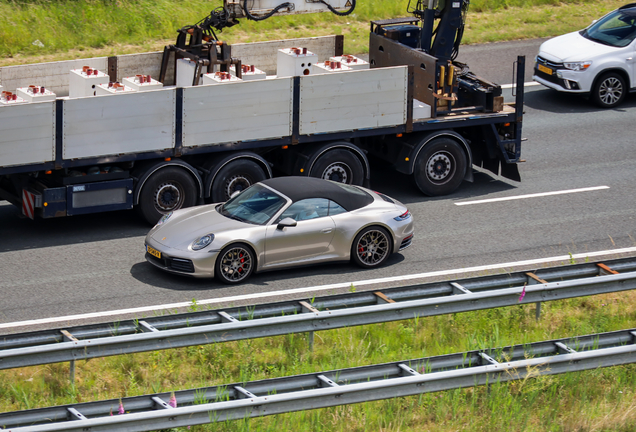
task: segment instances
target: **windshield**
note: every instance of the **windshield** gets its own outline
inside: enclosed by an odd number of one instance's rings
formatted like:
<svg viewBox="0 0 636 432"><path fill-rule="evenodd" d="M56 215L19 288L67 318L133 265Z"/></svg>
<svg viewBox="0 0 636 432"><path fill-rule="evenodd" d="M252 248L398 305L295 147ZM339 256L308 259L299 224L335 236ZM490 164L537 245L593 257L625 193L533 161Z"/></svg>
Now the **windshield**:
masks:
<svg viewBox="0 0 636 432"><path fill-rule="evenodd" d="M615 47L624 47L630 44L636 38L636 8L628 8L630 9L617 10L610 13L586 29L581 32L581 35L586 38L603 44Z"/></svg>
<svg viewBox="0 0 636 432"><path fill-rule="evenodd" d="M220 214L229 218L248 223L260 225L264 224L273 217L286 202L285 198L269 189L259 184L255 184L229 200L217 209Z"/></svg>

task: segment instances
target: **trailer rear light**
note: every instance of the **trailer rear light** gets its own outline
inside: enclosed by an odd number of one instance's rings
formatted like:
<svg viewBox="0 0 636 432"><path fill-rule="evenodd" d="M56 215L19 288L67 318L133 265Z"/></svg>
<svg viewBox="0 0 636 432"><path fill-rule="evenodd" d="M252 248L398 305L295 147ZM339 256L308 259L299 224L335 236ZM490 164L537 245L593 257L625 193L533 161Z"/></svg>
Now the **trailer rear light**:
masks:
<svg viewBox="0 0 636 432"><path fill-rule="evenodd" d="M410 218L411 216L411 215L410 211L407 210L406 212L399 216L394 218L394 220L398 221L398 222L406 220Z"/></svg>
<svg viewBox="0 0 636 432"><path fill-rule="evenodd" d="M404 135L401 133L397 134L396 133L396 137L400 138Z"/></svg>
<svg viewBox="0 0 636 432"><path fill-rule="evenodd" d="M171 158L169 157L167 157L163 160L167 161L171 161Z"/></svg>

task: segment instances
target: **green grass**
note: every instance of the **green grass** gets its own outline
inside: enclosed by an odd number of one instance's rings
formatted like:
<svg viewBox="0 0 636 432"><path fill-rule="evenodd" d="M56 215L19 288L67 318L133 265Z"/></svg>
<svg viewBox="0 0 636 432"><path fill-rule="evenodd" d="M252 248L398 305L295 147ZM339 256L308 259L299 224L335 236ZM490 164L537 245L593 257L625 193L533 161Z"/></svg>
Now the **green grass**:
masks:
<svg viewBox="0 0 636 432"><path fill-rule="evenodd" d="M423 357L636 327L636 291L543 303L541 320L535 321L534 304L466 313L414 319L378 325L370 325L316 333L314 351L309 351L307 335L299 334L97 359L77 363L75 387L68 382L69 363L24 368L0 372L0 412L8 411L248 381ZM636 364L576 373L532 378L521 381L429 394L220 424L192 427L196 431L378 431L446 431L467 430L592 431L597 430L630 431L636 429Z"/></svg>
<svg viewBox="0 0 636 432"><path fill-rule="evenodd" d="M50 0L18 1L0 0L0 65L18 64L159 50L167 44L175 42L177 28L195 23L206 16L221 1L191 0L185 2L176 0ZM551 36L586 27L593 19L625 3L617 0L574 1L570 0L473 0L470 7L464 40L466 44ZM278 17L259 22L243 20L240 24L221 33L220 38L231 43L337 34L345 34L345 52L362 53L367 51L369 20L405 16L407 0L360 0L354 13L346 17L338 17L328 13Z"/></svg>

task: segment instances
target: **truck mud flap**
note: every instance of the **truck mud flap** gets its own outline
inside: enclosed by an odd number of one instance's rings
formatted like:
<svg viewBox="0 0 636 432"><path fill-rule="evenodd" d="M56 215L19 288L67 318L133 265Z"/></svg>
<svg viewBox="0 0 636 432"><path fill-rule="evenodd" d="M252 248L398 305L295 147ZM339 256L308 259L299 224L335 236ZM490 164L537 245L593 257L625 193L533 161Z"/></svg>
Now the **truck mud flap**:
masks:
<svg viewBox="0 0 636 432"><path fill-rule="evenodd" d="M521 180L520 174L518 169L518 165L514 163L509 163L501 162L500 175L505 178L515 181L520 182Z"/></svg>

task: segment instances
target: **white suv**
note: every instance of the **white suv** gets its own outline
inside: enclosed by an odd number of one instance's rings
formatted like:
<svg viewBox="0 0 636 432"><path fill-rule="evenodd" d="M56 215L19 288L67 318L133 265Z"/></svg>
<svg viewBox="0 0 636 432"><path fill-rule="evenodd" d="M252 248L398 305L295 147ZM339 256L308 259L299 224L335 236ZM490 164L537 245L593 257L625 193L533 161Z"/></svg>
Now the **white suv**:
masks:
<svg viewBox="0 0 636 432"><path fill-rule="evenodd" d="M636 3L631 3L611 12L583 30L552 38L541 45L535 64L533 79L546 86L563 92L588 94L595 103L604 108L612 108L622 102L630 89L636 90Z"/></svg>

